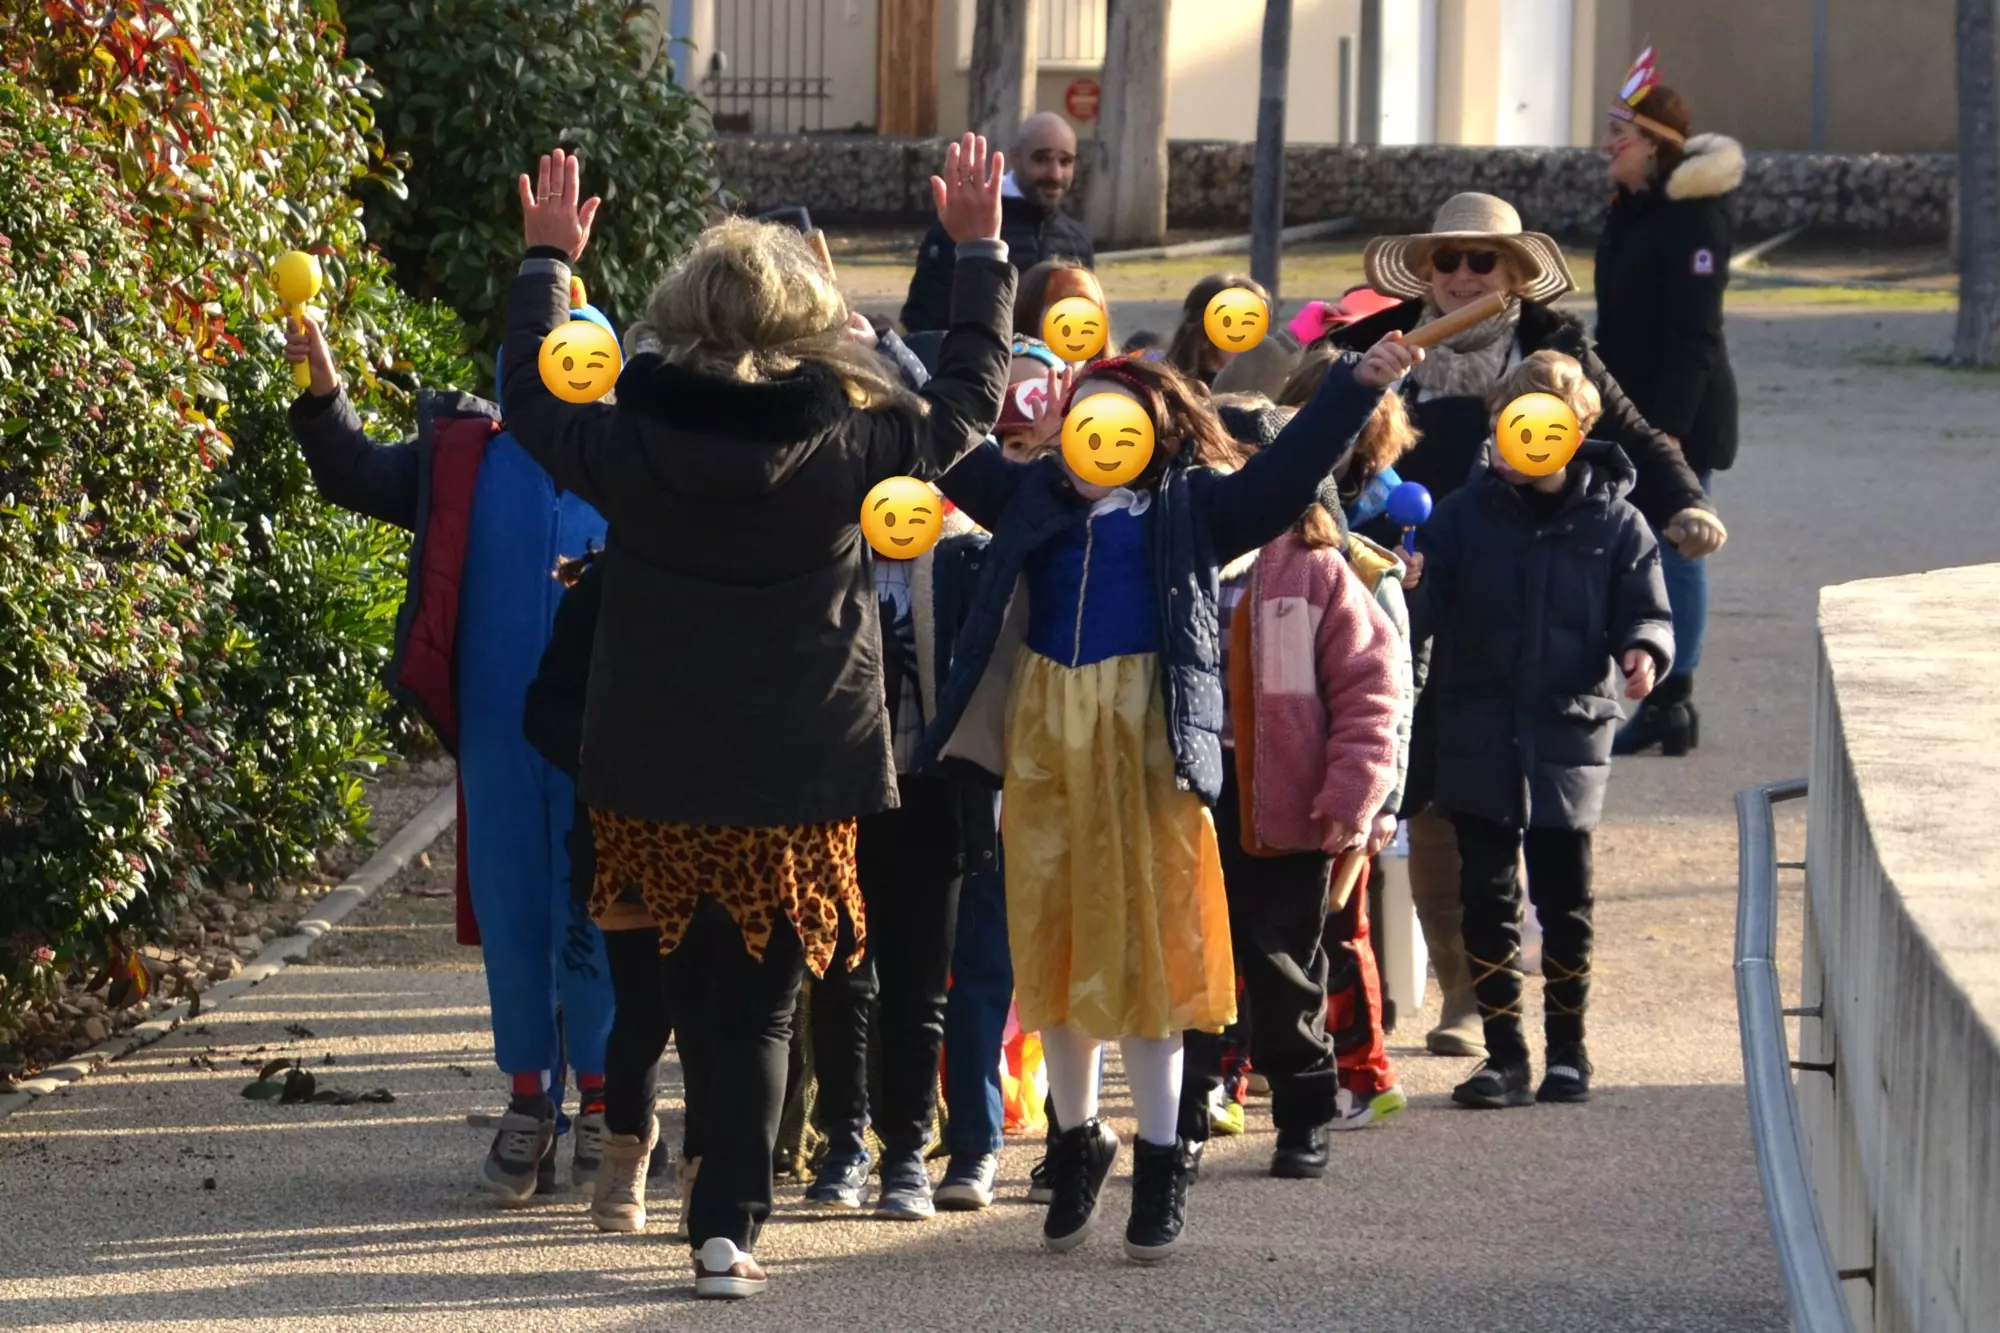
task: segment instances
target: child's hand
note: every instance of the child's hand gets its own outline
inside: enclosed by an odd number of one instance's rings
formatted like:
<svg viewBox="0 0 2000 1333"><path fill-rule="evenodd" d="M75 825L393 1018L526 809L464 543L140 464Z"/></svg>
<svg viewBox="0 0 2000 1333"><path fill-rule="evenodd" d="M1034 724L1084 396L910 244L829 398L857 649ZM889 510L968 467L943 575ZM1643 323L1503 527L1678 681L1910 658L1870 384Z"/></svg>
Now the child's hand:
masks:
<svg viewBox="0 0 2000 1333"><path fill-rule="evenodd" d="M1045 395L1035 404L1031 422L1031 437L1037 446L1042 446L1060 438L1064 417L1064 406L1076 382L1077 366L1067 363L1061 370L1050 369L1047 374Z"/></svg>
<svg viewBox="0 0 2000 1333"><path fill-rule="evenodd" d="M1405 375L1424 358L1423 349L1405 346L1401 332L1391 331L1367 351L1355 372L1355 379L1365 386L1378 389L1386 389Z"/></svg>
<svg viewBox="0 0 2000 1333"><path fill-rule="evenodd" d="M1425 559L1421 553L1411 553L1405 557L1405 567L1400 581L1405 590L1415 589L1421 581L1424 567Z"/></svg>
<svg viewBox="0 0 2000 1333"><path fill-rule="evenodd" d="M848 337L853 341L865 347L873 349L879 346L879 337L872 322L863 314L854 311L851 315L846 331Z"/></svg>
<svg viewBox="0 0 2000 1333"><path fill-rule="evenodd" d="M1330 855L1336 855L1364 844L1364 831L1355 825L1337 821L1328 821L1325 825L1325 831L1322 841L1322 849Z"/></svg>
<svg viewBox="0 0 2000 1333"><path fill-rule="evenodd" d="M518 187L523 213L524 240L527 247L551 246L565 250L573 263L585 250L601 200L594 196L580 205L580 160L559 148L541 157L533 186L527 174L519 176Z"/></svg>
<svg viewBox="0 0 2000 1333"><path fill-rule="evenodd" d="M1372 857L1379 853L1393 841L1398 827L1397 817L1392 814L1378 815L1372 826L1364 849L1366 855Z"/></svg>
<svg viewBox="0 0 2000 1333"><path fill-rule="evenodd" d="M1646 697L1653 689L1656 679L1656 664L1652 655L1646 648L1629 648L1623 655L1622 664L1626 680L1624 694L1629 699L1638 700Z"/></svg>
<svg viewBox="0 0 2000 1333"><path fill-rule="evenodd" d="M959 142L949 145L942 173L931 180L938 219L954 242L999 238L1001 229L1001 189L1006 167L1004 154L995 150L989 157L985 138L967 132Z"/></svg>
<svg viewBox="0 0 2000 1333"><path fill-rule="evenodd" d="M319 322L313 315L302 313L296 323L288 322L284 354L288 364L308 364L311 375L309 393L319 397L329 397L340 388L339 375Z"/></svg>

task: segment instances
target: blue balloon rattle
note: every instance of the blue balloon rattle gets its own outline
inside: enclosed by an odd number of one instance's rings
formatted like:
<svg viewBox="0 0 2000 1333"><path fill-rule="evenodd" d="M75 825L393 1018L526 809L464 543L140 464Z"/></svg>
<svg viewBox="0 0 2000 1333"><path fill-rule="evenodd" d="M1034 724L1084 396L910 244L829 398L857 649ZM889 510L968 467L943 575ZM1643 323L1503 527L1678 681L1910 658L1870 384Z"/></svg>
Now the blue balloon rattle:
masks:
<svg viewBox="0 0 2000 1333"><path fill-rule="evenodd" d="M1406 481L1394 488L1386 499L1385 512L1389 519L1401 529L1403 534L1402 548L1406 554L1413 553L1412 536L1413 530L1428 520L1433 510L1433 499L1427 488L1413 481Z"/></svg>

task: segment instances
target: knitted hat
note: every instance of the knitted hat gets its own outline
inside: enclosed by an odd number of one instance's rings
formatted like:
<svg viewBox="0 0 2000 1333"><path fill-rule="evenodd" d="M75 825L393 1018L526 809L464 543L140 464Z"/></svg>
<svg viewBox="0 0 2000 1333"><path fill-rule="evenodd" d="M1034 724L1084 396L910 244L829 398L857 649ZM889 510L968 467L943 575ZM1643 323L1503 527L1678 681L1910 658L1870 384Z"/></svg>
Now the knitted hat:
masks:
<svg viewBox="0 0 2000 1333"><path fill-rule="evenodd" d="M1576 287L1557 243L1545 233L1523 231L1518 211L1509 203L1490 194L1467 192L1452 196L1436 213L1431 232L1400 236L1379 236L1370 241L1364 252L1364 270L1368 285L1378 292L1408 300L1430 295L1430 256L1440 248L1482 248L1504 251L1510 258L1518 278L1515 295L1541 302L1553 301Z"/></svg>
<svg viewBox="0 0 2000 1333"><path fill-rule="evenodd" d="M1291 412L1277 407L1262 396L1246 394L1215 404L1217 416L1233 439L1258 449L1266 448L1275 441L1290 417Z"/></svg>

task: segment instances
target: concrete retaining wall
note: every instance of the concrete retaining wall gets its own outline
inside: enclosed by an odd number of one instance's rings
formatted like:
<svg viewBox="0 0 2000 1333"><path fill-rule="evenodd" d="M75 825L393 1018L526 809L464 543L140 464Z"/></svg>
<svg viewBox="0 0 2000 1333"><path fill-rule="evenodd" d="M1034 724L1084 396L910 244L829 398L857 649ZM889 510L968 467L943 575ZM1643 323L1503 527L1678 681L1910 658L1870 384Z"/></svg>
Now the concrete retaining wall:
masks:
<svg viewBox="0 0 2000 1333"><path fill-rule="evenodd" d="M1822 1017L1801 1019L1799 1061L1832 1061L1834 1072L1799 1071L1796 1090L1820 1208L1837 1268L1873 1272L1845 1287L1858 1333L1983 1333L2000 1327L2000 766L2000 564L1844 585L1822 593L1809 817L1804 1005L1822 1005Z"/></svg>
<svg viewBox="0 0 2000 1333"><path fill-rule="evenodd" d="M1353 215L1385 229L1412 230L1425 226L1437 205L1456 191L1476 189L1500 195L1516 205L1529 227L1583 240L1594 234L1608 197L1601 156L1593 150L1426 147L1371 148L1306 145L1287 149L1287 223L1297 224ZM1840 155L1765 153L1751 155L1747 177L1734 202L1738 228L1753 238L1804 225L1818 232L1900 241L1943 240L1949 232L1954 159L1946 155ZM716 151L723 183L752 211L799 202L833 222L920 225L931 218L928 178L942 158L945 141L873 136L719 137ZM1178 140L1170 145L1169 215L1172 226L1248 229L1251 173L1251 144ZM1088 190L1092 165L1086 160L1079 176L1079 197Z"/></svg>

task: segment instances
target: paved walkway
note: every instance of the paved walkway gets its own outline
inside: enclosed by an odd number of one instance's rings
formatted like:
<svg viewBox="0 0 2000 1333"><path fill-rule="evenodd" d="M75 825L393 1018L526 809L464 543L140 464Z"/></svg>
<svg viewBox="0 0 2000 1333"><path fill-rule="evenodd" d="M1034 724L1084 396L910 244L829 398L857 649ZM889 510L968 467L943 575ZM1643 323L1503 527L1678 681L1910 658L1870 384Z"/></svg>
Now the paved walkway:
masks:
<svg viewBox="0 0 2000 1333"><path fill-rule="evenodd" d="M1736 535L1717 571L1717 611L1703 682L1705 747L1690 761L1622 763L1600 843L1600 950L1591 1037L1602 1093L1590 1106L1476 1115L1450 1109L1444 1094L1466 1065L1398 1051L1413 1110L1382 1129L1336 1139L1334 1172L1322 1183L1264 1179L1269 1131L1218 1143L1192 1201L1187 1252L1151 1272L1125 1264L1110 1233L1068 1257L1039 1252L1036 1212L1018 1203L917 1227L780 1213L761 1250L776 1278L769 1296L740 1308L689 1304L684 1251L659 1237L601 1237L572 1198L519 1213L496 1212L470 1184L484 1141L462 1118L494 1106L480 975L459 965L300 966L147 1051L0 1123L0 1327L87 1331L172 1323L216 1330L631 1329L653 1328L948 1329L1781 1330L1787 1325L1745 1129L1730 969L1735 855L1728 799L1735 786L1803 771L1814 589L1825 582L1995 558L1991 514L2000 506L1988 381L1909 364L1949 336L1944 316L1867 315L1739 318L1732 327L1746 400L1746 454L1719 497ZM305 1056L325 1080L395 1091L395 1105L292 1108L244 1101L245 1059ZM1021 1145L1004 1158L1005 1191L1018 1200L1034 1153ZM1105 1207L1121 1219L1129 1195L1121 1168Z"/></svg>

